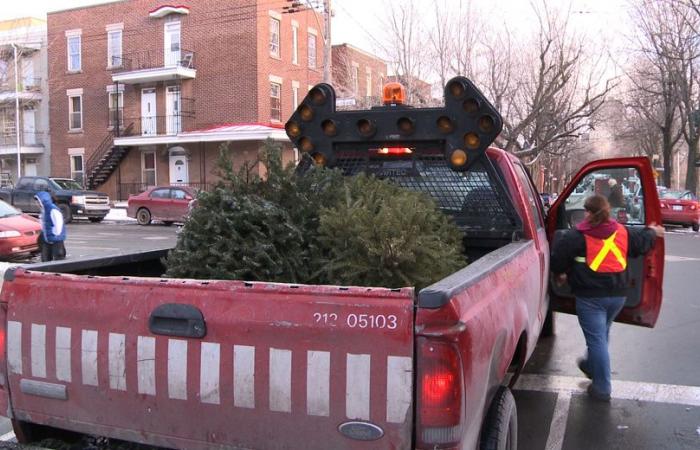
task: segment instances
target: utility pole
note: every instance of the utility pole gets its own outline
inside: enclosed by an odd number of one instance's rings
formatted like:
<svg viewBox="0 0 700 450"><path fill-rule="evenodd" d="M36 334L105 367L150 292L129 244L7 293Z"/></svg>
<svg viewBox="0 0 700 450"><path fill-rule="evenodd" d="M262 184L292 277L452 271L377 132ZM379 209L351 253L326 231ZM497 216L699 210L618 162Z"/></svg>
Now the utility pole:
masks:
<svg viewBox="0 0 700 450"><path fill-rule="evenodd" d="M331 0L323 0L323 9L322 13L324 18L324 23L322 27L318 19L318 13L312 4L310 0L303 0L306 4L304 5L301 0L286 0L291 5L283 7L283 13L290 14L311 10L317 22L318 27L322 29L322 35L324 43L323 54L323 81L330 84L331 78L331 21L332 15L331 4Z"/></svg>
<svg viewBox="0 0 700 450"><path fill-rule="evenodd" d="M15 82L15 117L16 139L17 165L17 181L21 176L21 147L20 136L19 101L19 86L18 53L16 44L12 42L14 60Z"/></svg>
<svg viewBox="0 0 700 450"><path fill-rule="evenodd" d="M331 8L331 0L324 0L324 6L323 10L325 27L324 32L324 66L323 79L324 83L330 83L331 81L330 71L331 59L331 19L332 15Z"/></svg>

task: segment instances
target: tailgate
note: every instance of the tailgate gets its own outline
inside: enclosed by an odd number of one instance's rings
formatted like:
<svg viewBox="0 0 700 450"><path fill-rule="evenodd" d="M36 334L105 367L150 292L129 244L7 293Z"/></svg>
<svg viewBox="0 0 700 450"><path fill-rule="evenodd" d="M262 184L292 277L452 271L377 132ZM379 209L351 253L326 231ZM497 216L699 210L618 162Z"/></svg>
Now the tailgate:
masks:
<svg viewBox="0 0 700 450"><path fill-rule="evenodd" d="M17 419L158 445L182 448L237 447L275 449L410 448L413 418L413 289L399 290L213 281L78 276L30 272L20 269L3 284L1 301L7 303L7 356L12 408Z"/></svg>

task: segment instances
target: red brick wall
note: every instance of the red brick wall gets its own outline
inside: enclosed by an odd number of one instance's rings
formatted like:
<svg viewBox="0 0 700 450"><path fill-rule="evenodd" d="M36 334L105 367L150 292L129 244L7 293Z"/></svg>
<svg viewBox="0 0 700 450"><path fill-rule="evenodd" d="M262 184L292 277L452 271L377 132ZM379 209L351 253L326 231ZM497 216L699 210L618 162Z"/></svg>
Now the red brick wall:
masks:
<svg viewBox="0 0 700 450"><path fill-rule="evenodd" d="M292 79L299 82L299 100L303 99L308 87L322 79L323 39L312 12L282 15L281 32L281 57L278 61L269 55L269 8L279 11L288 3L284 0L186 0L178 3L190 7L190 15L180 15L182 49L195 51L196 79L182 81L181 97L194 99L195 120L183 120L183 130L198 129L221 123L270 121L270 74L283 78L282 89L282 122L292 113ZM123 22L123 54L126 59L134 52L152 51L153 58L162 58L164 39L164 23L168 18L149 18L148 12L161 5L172 4L169 0L127 0L113 3L52 13L48 15L48 53L52 162L52 175L67 176L71 173L67 148L85 148L85 162L108 134L108 100L106 86L112 84L111 71L107 69L107 38L106 25ZM141 88L156 87L158 116L165 116L165 87L174 82L157 82L149 84L127 85L124 91L124 115L126 124L133 120L138 127L141 110ZM83 132L68 134L68 101L66 89L83 88ZM67 73L67 42L65 30L82 29L81 45L82 69L80 73ZM122 182L134 178L140 181L140 149L134 148L122 164L121 175ZM317 50L317 69L309 70L307 66L306 39L308 26L318 29ZM291 64L291 20L299 22L299 65ZM166 168L158 170L159 181L167 181L167 152L165 152ZM199 173L200 162L190 161L190 174ZM113 175L105 187L116 182ZM206 152L207 165L213 152Z"/></svg>

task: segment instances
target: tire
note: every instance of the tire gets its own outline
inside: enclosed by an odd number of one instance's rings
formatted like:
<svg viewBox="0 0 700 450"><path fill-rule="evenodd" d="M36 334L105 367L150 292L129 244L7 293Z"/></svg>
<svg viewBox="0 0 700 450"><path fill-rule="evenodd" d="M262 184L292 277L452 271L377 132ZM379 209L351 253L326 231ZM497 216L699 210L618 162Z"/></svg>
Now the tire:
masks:
<svg viewBox="0 0 700 450"><path fill-rule="evenodd" d="M91 217L90 216L89 221L93 223L98 223L102 222L104 218L102 217Z"/></svg>
<svg viewBox="0 0 700 450"><path fill-rule="evenodd" d="M488 411L482 427L480 442L480 450L517 450L517 410L515 401L510 390L506 386L501 386L496 393Z"/></svg>
<svg viewBox="0 0 700 450"><path fill-rule="evenodd" d="M71 210L69 205L65 204L59 204L57 205L64 219L64 223L68 224L72 222L72 215Z"/></svg>
<svg viewBox="0 0 700 450"><path fill-rule="evenodd" d="M540 335L542 337L549 337L554 336L555 332L555 323L554 312L550 309L548 309Z"/></svg>
<svg viewBox="0 0 700 450"><path fill-rule="evenodd" d="M151 216L150 211L146 208L141 208L137 211L136 215L137 223L140 225L147 225L151 223Z"/></svg>
<svg viewBox="0 0 700 450"><path fill-rule="evenodd" d="M700 231L700 224L696 223L694 224L692 224L692 229L695 233L696 232Z"/></svg>

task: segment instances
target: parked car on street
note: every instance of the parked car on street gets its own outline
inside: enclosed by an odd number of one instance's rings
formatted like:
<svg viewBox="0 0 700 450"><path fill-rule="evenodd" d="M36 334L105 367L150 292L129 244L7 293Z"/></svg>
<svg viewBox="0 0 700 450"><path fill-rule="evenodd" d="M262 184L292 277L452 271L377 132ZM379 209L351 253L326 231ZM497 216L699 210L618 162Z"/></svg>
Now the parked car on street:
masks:
<svg viewBox="0 0 700 450"><path fill-rule="evenodd" d="M62 214L66 223L70 223L74 217L86 217L93 222L101 222L110 211L110 201L107 194L95 191L85 190L79 182L69 178L44 177L40 176L25 176L20 178L14 188L0 189L0 199L28 214L36 215L40 214L40 207L34 198L37 192L46 191L51 194Z"/></svg>
<svg viewBox="0 0 700 450"><path fill-rule="evenodd" d="M148 225L154 220L162 221L165 225L170 225L175 222L184 222L189 212L189 204L195 197L195 193L192 188L184 186L156 186L148 189L140 194L134 195L130 195L128 200L127 215L136 219L139 225Z"/></svg>
<svg viewBox="0 0 700 450"><path fill-rule="evenodd" d="M660 193L660 201L662 220L664 224L668 224L681 225L685 227L691 227L696 232L700 230L700 201L691 191L665 190Z"/></svg>
<svg viewBox="0 0 700 450"><path fill-rule="evenodd" d="M5 202L0 200L0 259L5 260L27 255L39 251L38 240L41 230L41 223L35 218L23 213Z"/></svg>

